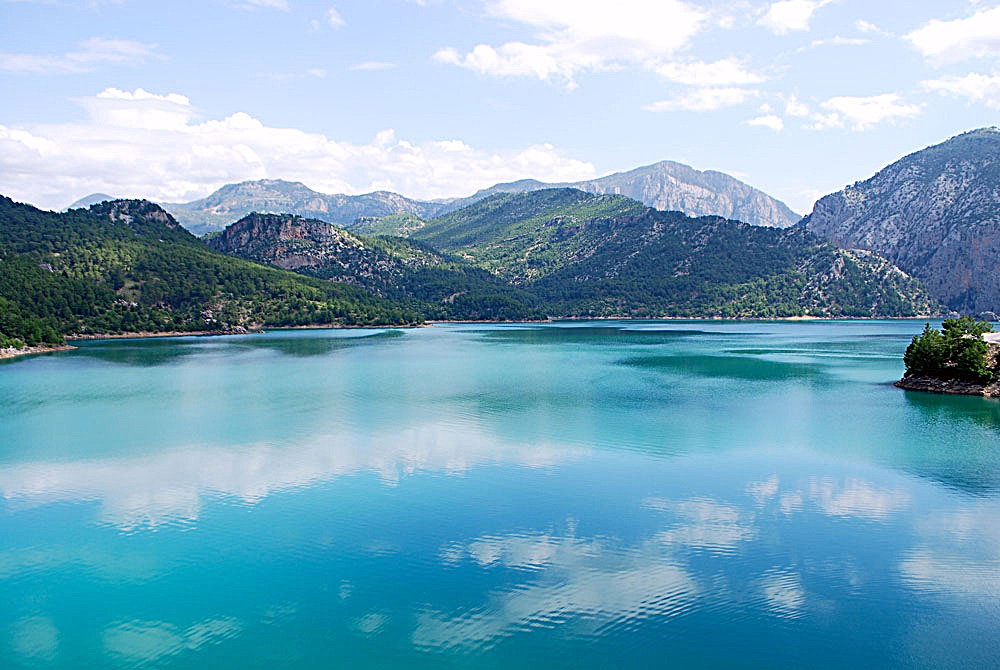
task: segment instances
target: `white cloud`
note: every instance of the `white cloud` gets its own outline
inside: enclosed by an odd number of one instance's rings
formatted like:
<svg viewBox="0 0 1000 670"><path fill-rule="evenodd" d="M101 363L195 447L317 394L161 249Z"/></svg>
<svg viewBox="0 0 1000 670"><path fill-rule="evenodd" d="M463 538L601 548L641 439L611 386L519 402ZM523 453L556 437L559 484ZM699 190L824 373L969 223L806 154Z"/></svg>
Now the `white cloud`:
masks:
<svg viewBox="0 0 1000 670"><path fill-rule="evenodd" d="M870 40L866 38L852 38L840 36L835 36L831 38L816 40L811 43L809 47L813 48L823 46L853 46L864 45L870 43Z"/></svg>
<svg viewBox="0 0 1000 670"><path fill-rule="evenodd" d="M278 9L284 11L288 11L289 7L287 0L243 0L235 5L237 8L244 9L267 8L265 9Z"/></svg>
<svg viewBox="0 0 1000 670"><path fill-rule="evenodd" d="M885 36L889 36L891 34L876 25L863 19L856 20L855 26L860 32L870 34L876 34Z"/></svg>
<svg viewBox="0 0 1000 670"><path fill-rule="evenodd" d="M758 74L748 71L740 60L733 58L729 58L710 63L702 62L668 62L657 66L655 71L662 77L671 81L683 84L701 86L723 86L753 84L762 82L765 78Z"/></svg>
<svg viewBox="0 0 1000 670"><path fill-rule="evenodd" d="M326 24L334 28L338 28L345 25L345 21L335 7L329 7L324 16L324 20Z"/></svg>
<svg viewBox="0 0 1000 670"><path fill-rule="evenodd" d="M798 101L796 95L791 95L782 98L785 105L785 113L790 116L799 117L807 117L810 115L810 111L807 105Z"/></svg>
<svg viewBox="0 0 1000 670"><path fill-rule="evenodd" d="M546 143L507 151L483 151L455 141L412 143L395 137L392 129L379 134L370 144L357 144L291 128L270 127L241 111L222 119L198 121L193 107L184 95L155 95L139 89L131 93L110 88L96 96L78 100L90 115L87 119L69 123L20 127L0 126L0 193L43 206L60 207L86 193L100 191L170 202L201 197L224 183L269 177L299 180L320 191L356 193L379 189L393 190L415 197L442 197L476 190L498 182L530 177L559 182L594 178L596 174L593 164L567 157Z"/></svg>
<svg viewBox="0 0 1000 670"><path fill-rule="evenodd" d="M809 31L809 24L814 12L833 0L781 0L770 5L762 17L758 20L758 24L767 28L776 34L782 35L792 31Z"/></svg>
<svg viewBox="0 0 1000 670"><path fill-rule="evenodd" d="M712 111L741 104L758 95L757 91L733 87L724 87L720 88L702 88L692 90L674 98L655 102L642 106L644 110L654 112L687 111Z"/></svg>
<svg viewBox="0 0 1000 670"><path fill-rule="evenodd" d="M147 59L158 55L155 51L156 45L130 40L108 39L95 37L79 43L79 48L61 55L43 55L19 53L0 52L0 70L19 73L52 74L64 74L90 72L105 64L120 65L132 65L142 63Z"/></svg>
<svg viewBox="0 0 1000 670"><path fill-rule="evenodd" d="M936 80L923 81L923 85L926 89L946 95L966 99L970 103L983 103L993 109L1000 109L1000 75L987 75L976 73L971 73L963 77L954 76Z"/></svg>
<svg viewBox="0 0 1000 670"><path fill-rule="evenodd" d="M942 62L953 62L973 58L1000 58L1000 6L991 9L984 9L968 18L949 21L933 20L921 28L912 32L905 36L926 58Z"/></svg>
<svg viewBox="0 0 1000 670"><path fill-rule="evenodd" d="M364 61L351 66L350 70L357 71L373 71L393 69L397 67L395 63L382 61Z"/></svg>
<svg viewBox="0 0 1000 670"><path fill-rule="evenodd" d="M878 96L862 97L841 96L831 98L820 104L829 112L809 115L814 122L811 127L815 129L837 128L849 126L852 130L861 131L868 130L878 124L916 117L922 110L921 105L906 103L896 94L883 94Z"/></svg>
<svg viewBox="0 0 1000 670"><path fill-rule="evenodd" d="M772 129L776 132L780 132L784 126L783 120L779 117L773 114L767 114L745 121L747 125L764 127Z"/></svg>
<svg viewBox="0 0 1000 670"><path fill-rule="evenodd" d="M684 47L706 22L709 14L680 0L623 0L613 4L598 0L552 0L542 3L531 0L492 0L487 6L488 12L497 18L514 21L534 28L537 32L535 43L509 42L496 47L482 43L465 54L450 46L435 53L435 60L464 67L485 74L497 76L525 76L572 85L574 75L582 71L597 71L632 63L652 69Z"/></svg>

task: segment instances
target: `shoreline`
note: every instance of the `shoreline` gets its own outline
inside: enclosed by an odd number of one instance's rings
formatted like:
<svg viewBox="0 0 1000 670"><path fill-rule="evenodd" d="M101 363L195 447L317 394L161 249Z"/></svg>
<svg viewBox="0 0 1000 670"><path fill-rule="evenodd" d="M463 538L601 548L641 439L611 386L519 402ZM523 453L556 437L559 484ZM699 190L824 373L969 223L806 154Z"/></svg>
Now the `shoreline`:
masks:
<svg viewBox="0 0 1000 670"><path fill-rule="evenodd" d="M390 329L430 328L438 324L533 324L580 321L630 321L643 322L696 321L713 322L725 321L794 322L819 321L916 321L939 318L934 316L923 315L910 317L824 317L814 316L764 317L635 317L621 316L553 317L544 319L492 320L462 320L434 319L418 324L396 325L314 325L243 328L238 330L160 331L135 331L111 334L73 334L64 336L67 342L97 340L138 339L181 337L206 337L232 335L261 334L272 331L305 330ZM0 349L0 360L9 360L18 357L73 350L77 347L66 344L53 346L37 346L18 349ZM900 384L906 379L894 383L901 388Z"/></svg>
<svg viewBox="0 0 1000 670"><path fill-rule="evenodd" d="M643 317L620 316L554 317L543 319L489 320L466 320L432 319L427 320L426 324L502 324L525 323L551 323L569 321L644 321L650 322L663 321L702 321L707 322L730 321L750 322L754 321L767 322L775 322L834 321L924 321L928 319L940 319L946 317L924 315L908 317L852 317L840 316L836 317L818 316L758 317Z"/></svg>
<svg viewBox="0 0 1000 670"><path fill-rule="evenodd" d="M76 347L67 344L65 345L44 346L42 345L18 348L6 348L0 349L0 360L8 360L25 356L35 355L74 350Z"/></svg>

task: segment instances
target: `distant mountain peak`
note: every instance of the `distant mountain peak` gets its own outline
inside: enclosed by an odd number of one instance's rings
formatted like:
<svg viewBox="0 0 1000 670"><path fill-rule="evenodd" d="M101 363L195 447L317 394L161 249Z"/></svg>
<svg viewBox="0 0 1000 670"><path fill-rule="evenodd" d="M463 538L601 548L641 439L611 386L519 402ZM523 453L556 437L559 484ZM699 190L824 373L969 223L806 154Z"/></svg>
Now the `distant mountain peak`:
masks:
<svg viewBox="0 0 1000 670"><path fill-rule="evenodd" d="M693 216L718 216L762 226L784 228L794 225L802 218L782 202L723 172L708 170L703 171L675 161L663 160L655 163L593 179L561 183L547 183L529 179L500 184L479 191L470 198L457 199L441 208L440 215L455 211L485 196L500 192L517 193L559 187L576 188L590 193L623 195L659 210L674 210Z"/></svg>
<svg viewBox="0 0 1000 670"><path fill-rule="evenodd" d="M67 210L71 209L86 208L98 203L115 199L114 197L104 193L93 193L77 200L71 204L66 208Z"/></svg>

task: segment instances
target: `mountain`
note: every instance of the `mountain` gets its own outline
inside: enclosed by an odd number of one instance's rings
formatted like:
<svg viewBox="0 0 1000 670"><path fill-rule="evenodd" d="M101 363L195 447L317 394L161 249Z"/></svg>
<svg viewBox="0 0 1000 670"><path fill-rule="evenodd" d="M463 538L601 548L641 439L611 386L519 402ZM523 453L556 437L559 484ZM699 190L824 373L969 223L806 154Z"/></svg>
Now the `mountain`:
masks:
<svg viewBox="0 0 1000 670"><path fill-rule="evenodd" d="M490 195L501 192L515 193L561 187L576 188L590 193L623 195L659 210L676 210L691 216L719 216L756 225L783 228L795 225L801 218L783 203L725 173L714 171L700 171L683 164L670 161L662 161L654 164L592 180L569 183L547 184L532 179L497 185L479 192L469 198L456 200L446 204L439 210L439 214L449 213Z"/></svg>
<svg viewBox="0 0 1000 670"><path fill-rule="evenodd" d="M88 208L86 207L106 201L115 200L112 196L102 193L93 193L82 198L74 202L67 207L67 209Z"/></svg>
<svg viewBox="0 0 1000 670"><path fill-rule="evenodd" d="M166 203L162 206L195 235L201 235L218 230L252 212L293 214L343 225L350 225L360 217L376 217L407 212L423 217L434 216L441 207L441 203L413 200L392 192L380 191L354 196L340 194L330 195L315 191L298 182L269 179L225 185L205 198L186 203Z"/></svg>
<svg viewBox="0 0 1000 670"><path fill-rule="evenodd" d="M221 252L235 255L313 276L358 285L378 295L402 302L429 318L467 320L518 320L544 318L545 314L537 309L535 297L481 269L451 258L417 242L396 237L361 236L323 221L296 216L253 213L228 226L225 230L206 239L207 245Z"/></svg>
<svg viewBox="0 0 1000 670"><path fill-rule="evenodd" d="M311 278L218 253L183 228L168 213L155 204L137 200L118 200L60 213L43 211L0 196L0 348L16 340L30 345L40 342L56 343L69 334L108 334L143 331L228 331L251 327L313 325L403 324L420 321L420 315L402 305L353 286Z"/></svg>
<svg viewBox="0 0 1000 670"><path fill-rule="evenodd" d="M550 184L530 179L496 185L465 198L430 201L413 200L392 192L380 191L357 196L324 194L310 189L301 183L270 179L226 185L205 198L187 203L166 203L162 206L194 234L201 235L218 230L252 212L293 214L337 224L364 234L389 234L404 235L422 220L456 211L496 193L518 193L561 187L576 188L590 193L624 195L659 210L676 210L692 216L715 215L763 226L788 227L801 219L783 203L724 173L712 171L699 171L679 163L664 161L655 164L582 182Z"/></svg>
<svg viewBox="0 0 1000 670"><path fill-rule="evenodd" d="M789 229L760 227L716 217L692 218L678 212L662 212L622 196L593 194L564 187L519 193L497 193L458 211L425 222L409 239L359 236L324 223L292 217L252 215L208 240L214 248L319 276L328 276L365 286L394 299L409 297L437 304L465 297L454 275L479 278L485 283L470 292L555 317L652 317L677 316L766 317L806 315L827 316L901 316L930 313L934 307L918 282L873 253L840 250L799 226ZM437 285L416 271L437 271ZM427 290L426 284L438 286L437 294Z"/></svg>
<svg viewBox="0 0 1000 670"><path fill-rule="evenodd" d="M841 247L866 249L878 253L921 280L933 296L953 310L973 313L1000 312L1000 129L986 128L966 133L902 158L869 178L819 200L805 222L809 230L829 239Z"/></svg>

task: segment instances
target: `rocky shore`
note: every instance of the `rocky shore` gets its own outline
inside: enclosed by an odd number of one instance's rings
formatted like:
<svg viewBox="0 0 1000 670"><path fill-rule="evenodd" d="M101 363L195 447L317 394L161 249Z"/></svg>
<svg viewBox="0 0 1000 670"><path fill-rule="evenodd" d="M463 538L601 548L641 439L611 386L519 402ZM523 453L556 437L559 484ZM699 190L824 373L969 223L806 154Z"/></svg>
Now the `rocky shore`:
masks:
<svg viewBox="0 0 1000 670"><path fill-rule="evenodd" d="M59 345L57 346L40 346L0 348L0 360L9 359L22 356L72 350L74 347L67 345Z"/></svg>
<svg viewBox="0 0 1000 670"><path fill-rule="evenodd" d="M958 380L944 380L933 377L919 376L908 376L894 383L896 387L907 390L949 394L975 395L985 397L1000 397L1000 382L987 385Z"/></svg>

